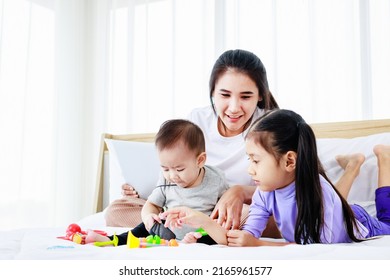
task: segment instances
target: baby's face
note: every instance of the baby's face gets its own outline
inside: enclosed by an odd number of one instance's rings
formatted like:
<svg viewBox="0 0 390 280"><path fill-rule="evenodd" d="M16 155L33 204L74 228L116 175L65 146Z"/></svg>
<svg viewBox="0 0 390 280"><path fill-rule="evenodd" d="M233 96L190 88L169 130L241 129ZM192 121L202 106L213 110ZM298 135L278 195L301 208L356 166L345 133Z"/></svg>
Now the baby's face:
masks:
<svg viewBox="0 0 390 280"><path fill-rule="evenodd" d="M159 158L161 167L163 171L163 175L165 179L169 182L176 184L181 187L186 188L192 187L197 185L200 183L198 179L200 170L200 167L198 163L198 158L196 154L188 149L185 145L180 142L172 148L168 148L158 151Z"/></svg>

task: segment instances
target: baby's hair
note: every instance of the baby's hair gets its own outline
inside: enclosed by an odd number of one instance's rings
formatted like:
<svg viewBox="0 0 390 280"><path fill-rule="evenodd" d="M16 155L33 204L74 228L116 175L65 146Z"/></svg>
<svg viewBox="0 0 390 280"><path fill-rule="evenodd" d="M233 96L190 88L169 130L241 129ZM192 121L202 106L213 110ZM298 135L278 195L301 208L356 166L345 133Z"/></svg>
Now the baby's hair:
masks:
<svg viewBox="0 0 390 280"><path fill-rule="evenodd" d="M323 167L318 157L316 139L313 131L300 115L290 110L277 109L268 112L254 122L250 128L246 138L261 146L269 153L274 155L275 159L279 161L281 157L289 151L294 151L297 155L295 174L296 198L298 211L295 228L295 242L299 244L317 243L321 243L320 237L324 222L323 195L319 175L320 173L332 186L341 200L344 214L344 219L349 237L354 241L361 241L355 237L353 228L357 227L353 212L347 202L340 194L326 175Z"/></svg>
<svg viewBox="0 0 390 280"><path fill-rule="evenodd" d="M205 151L205 142L204 135L201 129L195 124L190 121L183 119L173 119L164 122L161 126L155 138L155 144L158 150L162 150L173 147L181 141L188 147L188 149L198 155Z"/></svg>

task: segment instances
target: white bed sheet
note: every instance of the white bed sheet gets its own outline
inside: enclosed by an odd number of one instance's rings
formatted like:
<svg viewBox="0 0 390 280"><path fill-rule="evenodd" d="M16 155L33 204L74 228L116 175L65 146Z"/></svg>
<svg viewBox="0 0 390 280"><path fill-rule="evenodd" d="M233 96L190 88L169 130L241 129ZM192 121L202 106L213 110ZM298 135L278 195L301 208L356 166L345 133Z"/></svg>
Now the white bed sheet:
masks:
<svg viewBox="0 0 390 280"><path fill-rule="evenodd" d="M65 240L60 239L56 237L65 235L66 226L55 228L30 228L0 232L0 259L7 260L29 260L33 259L38 260L107 260L111 259L124 260L132 259L139 260L150 260L154 259L175 260L260 260L288 260L292 259L303 260L390 260L390 236L385 236L360 243L336 244L291 245L280 247L247 247L235 248L218 245L209 246L202 244L181 244L177 247L159 247L143 249L130 249L125 246L111 247L97 247L90 244L81 245ZM103 212L90 216L78 222L83 230L90 229L103 230L110 234L116 233L118 234L129 229L108 227L104 226Z"/></svg>

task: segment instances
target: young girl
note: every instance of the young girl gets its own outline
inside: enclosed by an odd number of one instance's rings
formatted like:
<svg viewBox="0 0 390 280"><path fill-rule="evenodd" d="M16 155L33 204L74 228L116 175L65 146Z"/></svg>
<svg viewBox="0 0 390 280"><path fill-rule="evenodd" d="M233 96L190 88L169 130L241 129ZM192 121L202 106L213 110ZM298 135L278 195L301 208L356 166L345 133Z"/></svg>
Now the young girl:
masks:
<svg viewBox="0 0 390 280"><path fill-rule="evenodd" d="M300 115L288 110L276 110L267 113L252 125L246 138L246 151L250 161L248 172L257 185L257 189L252 199L249 216L242 231L236 230L226 231L208 218L188 208L172 209L163 215L167 218L166 226L176 227L185 224L202 227L218 242L232 246L252 246L289 244L277 242L268 242L258 239L265 228L268 218L273 215L278 227L286 241L300 244L357 242L369 237L390 234L390 174L382 170L390 170L390 146L379 145L375 146L374 151L378 159L379 175L379 186L376 192L377 219L373 218L361 207L357 205L349 205L328 179L318 158L315 135L309 125L304 121ZM195 234L185 237L187 241L196 238Z"/></svg>

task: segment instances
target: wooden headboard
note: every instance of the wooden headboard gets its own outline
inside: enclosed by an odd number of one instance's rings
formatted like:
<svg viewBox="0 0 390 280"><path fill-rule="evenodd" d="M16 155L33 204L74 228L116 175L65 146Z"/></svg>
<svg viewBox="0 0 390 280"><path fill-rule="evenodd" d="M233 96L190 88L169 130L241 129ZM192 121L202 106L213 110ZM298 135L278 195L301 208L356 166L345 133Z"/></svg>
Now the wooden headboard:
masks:
<svg viewBox="0 0 390 280"><path fill-rule="evenodd" d="M379 120L352 121L344 122L320 123L311 124L317 138L351 138L387 132L390 132L390 119L383 119ZM148 133L146 134L129 134L121 135L103 134L101 138L100 152L98 165L96 186L94 206L93 212L99 212L103 210L104 165L104 154L109 152L105 143L105 139L110 139L143 142L153 142L155 134L153 133Z"/></svg>

